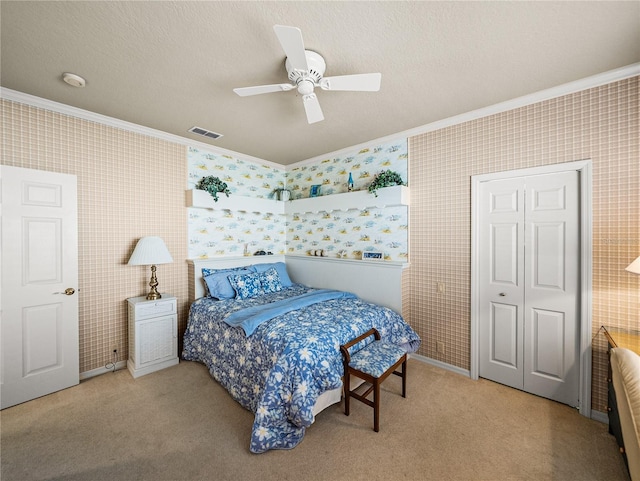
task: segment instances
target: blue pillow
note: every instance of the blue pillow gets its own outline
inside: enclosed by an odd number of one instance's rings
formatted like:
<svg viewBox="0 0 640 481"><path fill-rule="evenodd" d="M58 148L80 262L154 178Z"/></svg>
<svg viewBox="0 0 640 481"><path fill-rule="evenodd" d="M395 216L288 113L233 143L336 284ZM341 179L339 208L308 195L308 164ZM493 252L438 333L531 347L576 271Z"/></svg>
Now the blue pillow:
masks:
<svg viewBox="0 0 640 481"><path fill-rule="evenodd" d="M260 274L256 273L251 273L243 275L231 275L227 277L236 294L236 299L246 299L256 297L264 292L261 285Z"/></svg>
<svg viewBox="0 0 640 481"><path fill-rule="evenodd" d="M266 271L271 268L275 268L279 276L282 287L289 287L293 285L293 284L289 277L287 272L285 262L277 262L273 263L255 264L251 266L256 272L260 273Z"/></svg>
<svg viewBox="0 0 640 481"><path fill-rule="evenodd" d="M258 274L262 289L264 293L278 292L283 289L278 273L275 268L270 268L263 272Z"/></svg>
<svg viewBox="0 0 640 481"><path fill-rule="evenodd" d="M252 273L252 271L248 269L227 269L215 270L211 269L213 272L203 278L208 290L208 295L213 298L219 299L231 299L236 297L236 293L229 281L228 277L231 275L243 275ZM203 267L203 276L205 270Z"/></svg>

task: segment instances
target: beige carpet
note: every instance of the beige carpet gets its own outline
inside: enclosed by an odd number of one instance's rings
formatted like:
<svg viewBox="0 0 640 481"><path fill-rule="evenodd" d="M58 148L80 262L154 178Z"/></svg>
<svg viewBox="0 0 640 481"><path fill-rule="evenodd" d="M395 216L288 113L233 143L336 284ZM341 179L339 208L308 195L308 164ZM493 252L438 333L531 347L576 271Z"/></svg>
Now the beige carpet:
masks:
<svg viewBox="0 0 640 481"><path fill-rule="evenodd" d="M204 365L187 362L134 380L126 370L89 379L78 386L1 411L1 481L28 480L344 480L629 480L627 471L606 425L581 417L577 410L484 380L477 381L413 360L409 361L408 398L400 397L400 379L392 375L383 386L380 433L372 431L372 409L354 400L351 416L345 417L339 404L322 411L300 445L291 451L271 451L257 456L248 450L253 415L239 406L209 375Z"/></svg>

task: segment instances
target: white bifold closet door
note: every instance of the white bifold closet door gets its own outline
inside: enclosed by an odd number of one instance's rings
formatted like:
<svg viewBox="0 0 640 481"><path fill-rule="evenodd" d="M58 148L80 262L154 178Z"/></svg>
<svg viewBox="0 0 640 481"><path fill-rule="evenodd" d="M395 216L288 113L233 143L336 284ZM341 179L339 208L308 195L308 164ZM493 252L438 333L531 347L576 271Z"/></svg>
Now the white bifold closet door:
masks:
<svg viewBox="0 0 640 481"><path fill-rule="evenodd" d="M480 227L480 271L479 376L573 406L579 406L580 362L579 355L580 289L579 186L578 171L567 172L489 181L481 185Z"/></svg>

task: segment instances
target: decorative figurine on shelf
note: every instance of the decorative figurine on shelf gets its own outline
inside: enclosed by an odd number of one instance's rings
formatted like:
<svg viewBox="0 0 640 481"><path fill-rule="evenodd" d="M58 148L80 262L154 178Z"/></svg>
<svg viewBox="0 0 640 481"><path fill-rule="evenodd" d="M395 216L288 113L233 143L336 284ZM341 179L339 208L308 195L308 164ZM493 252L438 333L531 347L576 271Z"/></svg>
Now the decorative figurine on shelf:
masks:
<svg viewBox="0 0 640 481"><path fill-rule="evenodd" d="M218 200L217 193L224 193L228 198L230 191L226 183L222 181L217 177L213 176L207 176L200 179L196 186L197 189L204 190L208 192L214 199L216 203Z"/></svg>
<svg viewBox="0 0 640 481"><path fill-rule="evenodd" d="M347 251L343 249L344 250L340 250L337 254L339 258L345 258L347 255Z"/></svg>
<svg viewBox="0 0 640 481"><path fill-rule="evenodd" d="M350 171L349 175L347 188L348 187L349 192L353 191L354 187L354 182L352 177L352 173Z"/></svg>
<svg viewBox="0 0 640 481"><path fill-rule="evenodd" d="M316 197L320 196L321 185L317 184L319 185L311 185L310 188L310 192L309 197Z"/></svg>

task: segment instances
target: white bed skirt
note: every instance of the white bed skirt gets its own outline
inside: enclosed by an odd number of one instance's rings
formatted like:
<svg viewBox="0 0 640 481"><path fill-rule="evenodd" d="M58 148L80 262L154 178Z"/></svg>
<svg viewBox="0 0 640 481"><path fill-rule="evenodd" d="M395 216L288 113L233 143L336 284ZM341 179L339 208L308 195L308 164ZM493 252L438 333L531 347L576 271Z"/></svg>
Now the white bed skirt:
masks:
<svg viewBox="0 0 640 481"><path fill-rule="evenodd" d="M327 391L319 396L315 404L313 409L313 413L314 417L323 410L332 405L341 402L342 396L342 387Z"/></svg>

